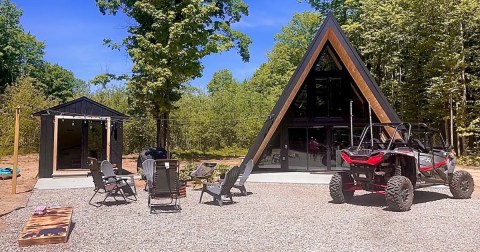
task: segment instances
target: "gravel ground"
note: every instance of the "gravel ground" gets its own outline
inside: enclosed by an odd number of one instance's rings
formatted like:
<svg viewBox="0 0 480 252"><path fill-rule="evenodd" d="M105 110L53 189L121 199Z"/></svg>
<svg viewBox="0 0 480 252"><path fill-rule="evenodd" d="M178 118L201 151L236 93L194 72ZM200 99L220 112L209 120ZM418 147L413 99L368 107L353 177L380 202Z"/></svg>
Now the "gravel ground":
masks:
<svg viewBox="0 0 480 252"><path fill-rule="evenodd" d="M401 213L386 211L383 197L375 194L357 193L352 203L340 205L331 204L327 185L267 184L251 183L246 185L252 195L234 197L235 204L226 204L222 207L212 204L210 196L204 194L204 204L197 203L201 192L188 189L187 196L181 203L183 210L179 213L168 213L150 214L147 205L147 194L139 189L139 201L128 204L96 207L88 205L87 201L92 193L92 189L81 189L38 191L33 193L27 208L19 210L3 217L8 226L0 235L2 251L208 251L367 251L480 251L480 241L477 236L480 231L480 198L461 200L452 199L448 188L429 188L416 191L415 201L411 211ZM35 207L44 204L56 204L74 207L73 221L74 225L69 241L64 244L37 246L22 249L18 247L17 239L23 226Z"/></svg>

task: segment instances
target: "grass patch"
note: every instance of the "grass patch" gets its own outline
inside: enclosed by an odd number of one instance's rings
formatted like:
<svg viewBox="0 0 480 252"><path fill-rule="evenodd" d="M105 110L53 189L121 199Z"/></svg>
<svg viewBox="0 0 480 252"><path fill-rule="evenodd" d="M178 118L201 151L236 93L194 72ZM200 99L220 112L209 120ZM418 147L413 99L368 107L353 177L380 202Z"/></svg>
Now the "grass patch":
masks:
<svg viewBox="0 0 480 252"><path fill-rule="evenodd" d="M194 149L190 150L185 150L175 149L172 153L172 157L177 159L184 160L198 161L208 159L218 159L233 158L240 157L246 155L248 150L243 148L223 148L225 149L213 150L203 151Z"/></svg>

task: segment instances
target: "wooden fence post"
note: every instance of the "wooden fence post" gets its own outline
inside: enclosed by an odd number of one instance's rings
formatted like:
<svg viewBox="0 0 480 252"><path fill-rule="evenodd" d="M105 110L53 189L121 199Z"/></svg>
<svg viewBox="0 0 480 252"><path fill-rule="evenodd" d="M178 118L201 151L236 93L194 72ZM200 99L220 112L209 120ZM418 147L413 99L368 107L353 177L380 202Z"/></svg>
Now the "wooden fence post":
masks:
<svg viewBox="0 0 480 252"><path fill-rule="evenodd" d="M12 188L12 194L16 194L17 174L18 158L19 138L20 115L20 107L16 107L15 127L14 147L13 161Z"/></svg>

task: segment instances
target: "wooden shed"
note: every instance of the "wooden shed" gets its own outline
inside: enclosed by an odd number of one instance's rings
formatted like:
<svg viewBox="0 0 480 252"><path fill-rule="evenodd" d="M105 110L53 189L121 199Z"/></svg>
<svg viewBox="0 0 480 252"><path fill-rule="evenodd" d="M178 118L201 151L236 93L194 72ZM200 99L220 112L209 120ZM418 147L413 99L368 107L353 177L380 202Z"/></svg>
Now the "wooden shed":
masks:
<svg viewBox="0 0 480 252"><path fill-rule="evenodd" d="M85 97L81 97L72 101L47 109L34 113L33 115L40 118L41 124L39 163L39 178L49 178L55 175L70 174L74 171L88 171L87 163L88 157L93 157L99 160L108 160L119 168L122 168L123 134L123 122L127 116L90 99Z"/></svg>

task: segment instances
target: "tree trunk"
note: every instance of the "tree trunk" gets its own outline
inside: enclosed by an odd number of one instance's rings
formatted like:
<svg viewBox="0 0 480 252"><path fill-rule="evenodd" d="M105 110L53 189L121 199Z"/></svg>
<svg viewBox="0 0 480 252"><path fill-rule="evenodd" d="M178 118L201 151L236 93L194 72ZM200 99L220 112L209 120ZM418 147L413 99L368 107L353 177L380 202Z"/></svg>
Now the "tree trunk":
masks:
<svg viewBox="0 0 480 252"><path fill-rule="evenodd" d="M168 145L167 147L168 141L167 143L168 135L168 123L169 113L163 113L157 117L156 126L156 132L157 130L156 139L157 147L159 147L167 149Z"/></svg>

